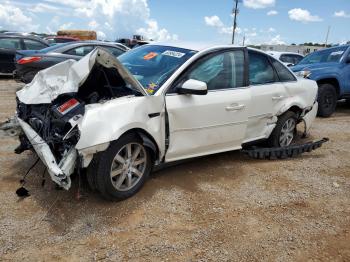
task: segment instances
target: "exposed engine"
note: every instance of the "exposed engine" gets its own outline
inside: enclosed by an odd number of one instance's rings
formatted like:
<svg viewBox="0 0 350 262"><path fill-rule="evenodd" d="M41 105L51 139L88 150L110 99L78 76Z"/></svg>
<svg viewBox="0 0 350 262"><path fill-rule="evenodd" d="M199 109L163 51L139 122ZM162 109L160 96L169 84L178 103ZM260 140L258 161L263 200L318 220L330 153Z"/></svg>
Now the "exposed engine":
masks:
<svg viewBox="0 0 350 262"><path fill-rule="evenodd" d="M28 123L40 136L49 146L58 163L67 151L78 142L80 134L76 122L85 114L85 104L102 103L111 99L131 95L139 95L141 94L129 87L127 85L114 68L106 68L100 65L95 65L88 77L77 93L66 93L59 96L49 104L42 104L28 105L21 102L17 99L17 111L18 117ZM19 154L32 147L25 135L21 135L20 140L21 144L16 148L15 152Z"/></svg>

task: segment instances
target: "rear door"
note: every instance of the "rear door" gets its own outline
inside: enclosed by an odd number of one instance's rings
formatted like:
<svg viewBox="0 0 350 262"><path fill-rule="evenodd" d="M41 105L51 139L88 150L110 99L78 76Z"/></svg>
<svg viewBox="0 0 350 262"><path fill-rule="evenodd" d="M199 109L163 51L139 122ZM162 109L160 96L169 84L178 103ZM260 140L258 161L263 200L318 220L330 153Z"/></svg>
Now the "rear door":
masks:
<svg viewBox="0 0 350 262"><path fill-rule="evenodd" d="M270 128L274 121L274 117L285 101L288 97L287 91L284 85L280 81L278 76L270 60L278 61L262 53L251 50L249 50L249 77L251 93L252 105L249 110L249 116L247 129L247 133L245 138L245 142L248 142L260 139L266 138L269 134L271 130ZM283 68L285 68L282 64Z"/></svg>
<svg viewBox="0 0 350 262"><path fill-rule="evenodd" d="M168 115L169 129L169 147L166 154L166 161L173 161L191 157L199 156L241 148L242 141L245 135L248 116L248 109L250 106L250 91L246 84L245 69L245 54L244 49L233 49L214 53L203 58L194 63L174 84L172 88L166 96L166 107ZM195 79L206 83L208 87L208 91L207 95L183 95L176 93L176 87L182 85L187 79Z"/></svg>
<svg viewBox="0 0 350 262"><path fill-rule="evenodd" d="M0 39L0 73L3 74L12 74L12 73L15 69L15 64L14 62L16 50L20 50L21 48L21 43L19 38L11 37L3 37L1 38Z"/></svg>

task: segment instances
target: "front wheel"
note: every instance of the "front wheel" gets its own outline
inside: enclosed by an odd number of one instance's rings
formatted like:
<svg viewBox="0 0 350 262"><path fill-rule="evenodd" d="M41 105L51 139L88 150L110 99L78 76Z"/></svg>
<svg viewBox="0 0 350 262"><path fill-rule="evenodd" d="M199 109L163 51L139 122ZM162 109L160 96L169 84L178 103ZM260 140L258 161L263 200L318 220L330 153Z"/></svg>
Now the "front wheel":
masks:
<svg viewBox="0 0 350 262"><path fill-rule="evenodd" d="M294 139L296 133L297 117L295 113L291 111L288 111L279 117L275 127L269 138L267 142L270 147L285 147L290 145Z"/></svg>
<svg viewBox="0 0 350 262"><path fill-rule="evenodd" d="M116 141L112 142L107 150L98 154L95 164L91 168L95 168L94 173L96 184L96 188L106 199L113 200L122 200L130 197L137 193L144 184L152 168L152 163L151 156L147 148L143 145L142 140L133 134L126 134Z"/></svg>
<svg viewBox="0 0 350 262"><path fill-rule="evenodd" d="M318 101L319 105L318 110L318 116L323 117L329 117L335 112L337 101L337 94L336 90L334 86L330 84L322 84L319 86L318 97Z"/></svg>

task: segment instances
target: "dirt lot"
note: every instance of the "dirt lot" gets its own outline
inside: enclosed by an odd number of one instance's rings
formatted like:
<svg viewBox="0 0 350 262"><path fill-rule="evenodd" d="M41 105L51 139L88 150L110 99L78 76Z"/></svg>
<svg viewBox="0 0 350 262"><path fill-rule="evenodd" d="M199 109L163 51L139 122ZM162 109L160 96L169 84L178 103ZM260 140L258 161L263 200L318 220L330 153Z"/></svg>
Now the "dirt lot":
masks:
<svg viewBox="0 0 350 262"><path fill-rule="evenodd" d="M69 192L56 190L48 177L45 186L41 187L41 177L44 167L40 163L36 166L29 178L26 186L30 191L31 196L20 201L15 194L20 178L36 159L31 153L16 155L12 152L18 141L8 138L1 138L0 150L0 260L47 261L51 260L72 261L91 261L95 260L124 261L270 261L350 261L350 108L340 104L335 116L329 119L317 119L312 131L313 138L329 137L331 141L318 150L294 159L273 161L250 159L239 152L230 152L192 160L187 163L167 168L154 174L140 193L127 201L116 203L106 202L83 185L81 200L76 199L77 187L73 187ZM14 112L16 82L2 79L0 83L0 122Z"/></svg>

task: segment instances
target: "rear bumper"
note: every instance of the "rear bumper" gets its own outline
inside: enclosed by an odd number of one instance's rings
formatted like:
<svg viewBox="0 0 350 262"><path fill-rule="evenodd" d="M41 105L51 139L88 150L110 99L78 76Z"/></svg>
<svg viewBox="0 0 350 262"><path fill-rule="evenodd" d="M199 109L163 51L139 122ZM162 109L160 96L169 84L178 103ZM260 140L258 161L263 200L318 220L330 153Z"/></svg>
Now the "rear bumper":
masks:
<svg viewBox="0 0 350 262"><path fill-rule="evenodd" d="M71 185L71 181L70 176L74 171L76 164L77 156L77 152L75 147L68 151L58 164L50 148L46 142L40 137L40 135L25 122L18 117L18 121L22 129L25 134L39 157L44 164L47 168L49 173L52 180L60 186L68 190Z"/></svg>

